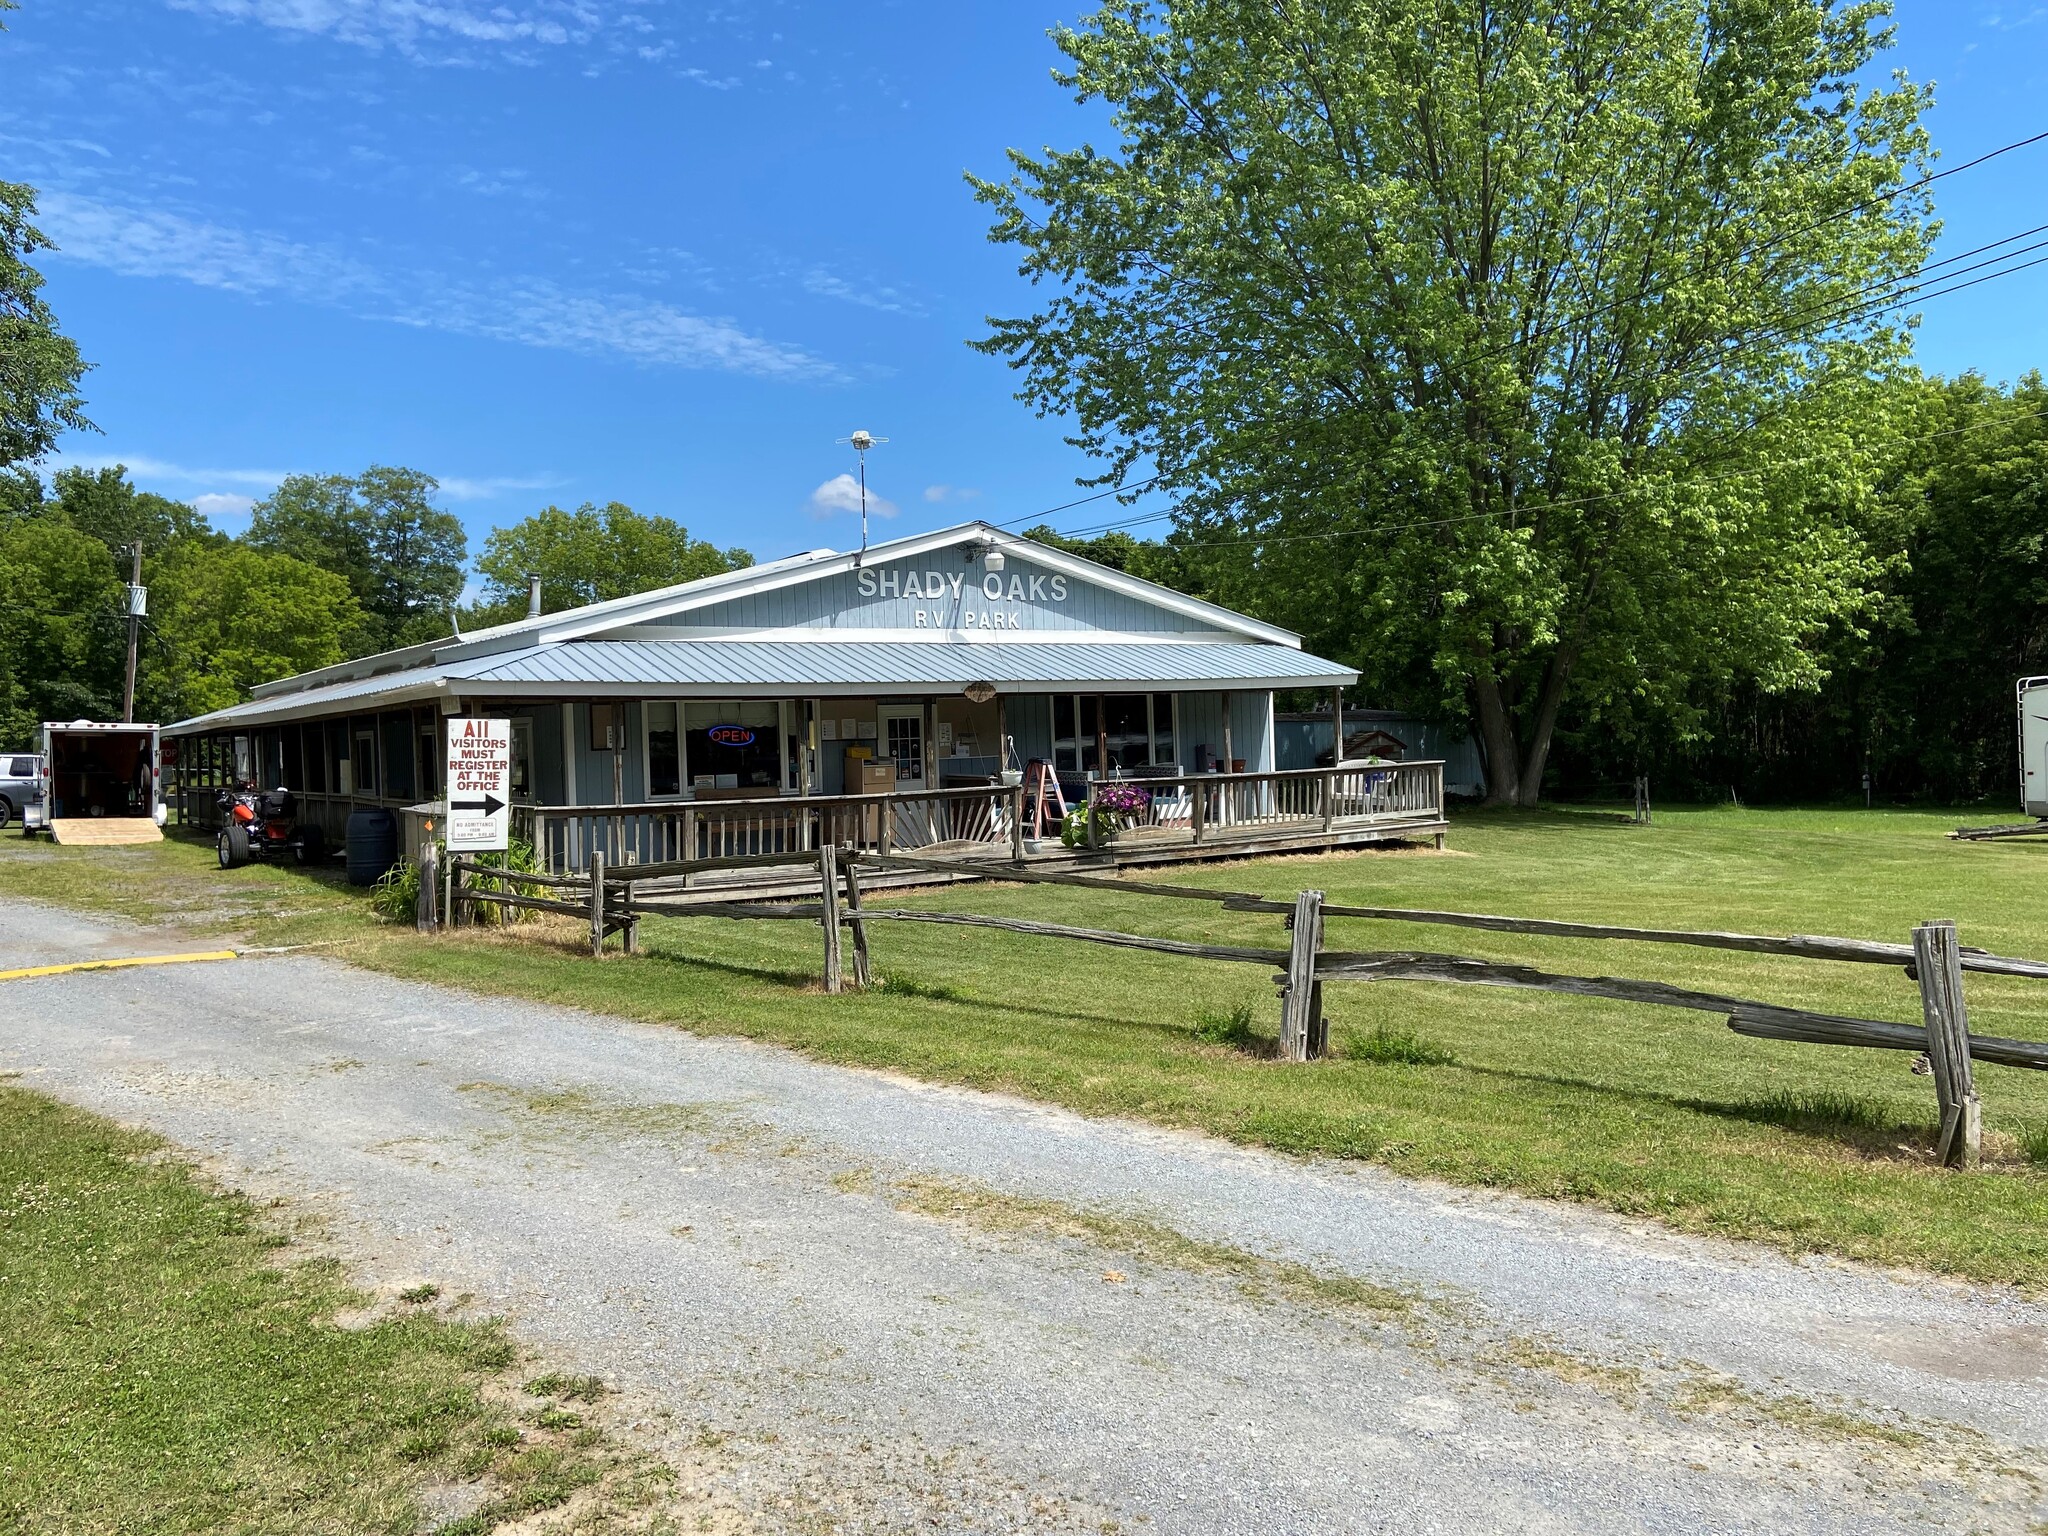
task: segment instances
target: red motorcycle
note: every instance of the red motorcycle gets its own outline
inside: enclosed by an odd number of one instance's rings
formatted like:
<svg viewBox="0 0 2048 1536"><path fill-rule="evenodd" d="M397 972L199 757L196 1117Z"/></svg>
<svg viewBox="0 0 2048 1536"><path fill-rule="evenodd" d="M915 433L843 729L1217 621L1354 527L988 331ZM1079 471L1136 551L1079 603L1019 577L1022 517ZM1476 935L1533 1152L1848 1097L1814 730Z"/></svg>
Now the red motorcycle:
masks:
<svg viewBox="0 0 2048 1536"><path fill-rule="evenodd" d="M222 870L238 867L258 859L274 859L288 852L301 865L317 864L327 855L324 834L317 825L299 826L295 820L295 804L289 790L258 790L253 783L246 782L222 791L217 798L222 820L217 839L217 858Z"/></svg>

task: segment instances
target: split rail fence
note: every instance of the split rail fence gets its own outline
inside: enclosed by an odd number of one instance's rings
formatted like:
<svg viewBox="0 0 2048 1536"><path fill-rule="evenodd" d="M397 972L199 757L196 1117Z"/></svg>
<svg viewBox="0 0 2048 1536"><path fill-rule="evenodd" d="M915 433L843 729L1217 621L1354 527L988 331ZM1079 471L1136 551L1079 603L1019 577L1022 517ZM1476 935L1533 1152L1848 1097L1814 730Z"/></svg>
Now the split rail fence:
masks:
<svg viewBox="0 0 2048 1536"><path fill-rule="evenodd" d="M1971 1034L1963 990L1964 972L2048 981L2048 962L2003 956L1961 945L1953 920L1922 922L1906 944L1803 934L1778 937L1731 932L1653 929L1474 913L1328 903L1320 890L1301 891L1292 900L1030 867L861 851L827 843L803 852L607 866L598 853L587 876L513 874L470 857L448 860L446 922L462 927L485 904L587 919L593 956L603 957L607 938L622 934L625 953L636 952L640 917L650 914L820 923L823 931L823 986L830 994L873 981L869 925L880 921L973 927L1212 961L1272 967L1282 1007L1279 1055L1303 1063L1328 1054L1323 990L1330 981L1400 980L1527 989L1718 1014L1743 1036L1828 1045L1924 1052L1940 1112L1935 1152L1947 1167L1974 1166L1981 1150L1981 1103L1974 1084L1973 1061L2048 1071L2048 1043ZM1552 974L1524 964L1421 951L1344 951L1325 948L1330 919L1400 922L1534 936L1702 947L1832 962L1897 966L1918 985L1921 1025L1826 1014L1639 979ZM943 874L959 879L1057 885L1213 903L1226 911L1281 915L1290 938L1286 948L1222 945L984 914L866 905L862 871ZM705 872L768 865L816 868L817 902L706 901L634 887ZM419 923L423 930L444 921L431 862L422 878ZM850 973L841 930L852 937Z"/></svg>

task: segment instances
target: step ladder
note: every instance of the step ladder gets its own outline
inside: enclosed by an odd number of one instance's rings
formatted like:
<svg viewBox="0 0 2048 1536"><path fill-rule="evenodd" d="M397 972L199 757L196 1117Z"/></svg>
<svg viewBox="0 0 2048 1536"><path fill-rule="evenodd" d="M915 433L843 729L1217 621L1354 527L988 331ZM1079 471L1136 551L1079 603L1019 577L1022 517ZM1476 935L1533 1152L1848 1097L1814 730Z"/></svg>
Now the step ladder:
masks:
<svg viewBox="0 0 2048 1536"><path fill-rule="evenodd" d="M1069 809L1061 790L1051 760L1034 758L1027 765L1025 781L1026 797L1031 806L1029 825L1032 838L1044 839L1048 801L1058 808L1058 817L1053 824L1055 837Z"/></svg>

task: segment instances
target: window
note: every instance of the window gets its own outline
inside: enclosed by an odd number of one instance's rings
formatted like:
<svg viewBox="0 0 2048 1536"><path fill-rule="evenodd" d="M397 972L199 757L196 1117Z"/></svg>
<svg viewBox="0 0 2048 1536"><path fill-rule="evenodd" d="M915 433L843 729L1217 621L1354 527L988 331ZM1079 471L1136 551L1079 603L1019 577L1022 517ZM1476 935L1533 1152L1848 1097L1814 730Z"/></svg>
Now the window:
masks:
<svg viewBox="0 0 2048 1536"><path fill-rule="evenodd" d="M535 798L533 726L530 719L521 718L511 720L510 792L514 801L531 803Z"/></svg>
<svg viewBox="0 0 2048 1536"><path fill-rule="evenodd" d="M888 715L882 722L886 730L884 755L895 764L895 777L900 782L922 783L925 777L923 734L923 720L921 714Z"/></svg>
<svg viewBox="0 0 2048 1536"><path fill-rule="evenodd" d="M376 736L371 730L364 729L356 732L353 738L353 752L350 764L352 793L366 797L374 797L377 792L376 751Z"/></svg>
<svg viewBox="0 0 2048 1536"><path fill-rule="evenodd" d="M1056 771L1070 773L1099 771L1100 749L1106 748L1109 767L1115 771L1175 763L1175 694L1157 694L1053 696L1054 763Z"/></svg>
<svg viewBox="0 0 2048 1536"><path fill-rule="evenodd" d="M647 789L649 799L680 797L683 789L679 705L672 701L649 701L643 708L646 736Z"/></svg>
<svg viewBox="0 0 2048 1536"><path fill-rule="evenodd" d="M439 784L445 765L436 723L431 717L420 721L416 739L416 763L415 767L417 794L421 800L434 800L440 795ZM516 754L516 729L515 725L515 758Z"/></svg>
<svg viewBox="0 0 2048 1536"><path fill-rule="evenodd" d="M682 705L684 746L683 766L693 790L714 789L751 789L761 793L776 793L782 782L781 710L777 702L690 702Z"/></svg>
<svg viewBox="0 0 2048 1536"><path fill-rule="evenodd" d="M26 778L34 776L36 760L32 757L16 757L11 760L9 767L10 776L17 778Z"/></svg>

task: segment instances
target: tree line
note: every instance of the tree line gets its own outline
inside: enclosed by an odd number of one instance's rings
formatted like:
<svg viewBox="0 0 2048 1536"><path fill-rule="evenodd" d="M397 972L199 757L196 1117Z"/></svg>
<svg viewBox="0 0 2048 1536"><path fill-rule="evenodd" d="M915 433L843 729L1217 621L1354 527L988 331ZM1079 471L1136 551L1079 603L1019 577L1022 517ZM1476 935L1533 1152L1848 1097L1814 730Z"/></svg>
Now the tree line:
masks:
<svg viewBox="0 0 2048 1536"><path fill-rule="evenodd" d="M459 520L435 504L436 481L417 470L375 465L356 475L293 475L253 506L249 529L234 537L214 528L188 504L135 488L122 467L61 469L47 485L32 467L0 469L0 749L28 747L43 719L118 719L125 663L125 586L132 546L142 546L149 609L141 633L136 718L170 722L240 703L257 684L364 655L446 639L526 616L528 574L539 575L548 612L751 564L750 554L694 539L673 519L639 513L621 503L545 509L490 534L475 566L481 589L466 603L467 538Z"/></svg>

